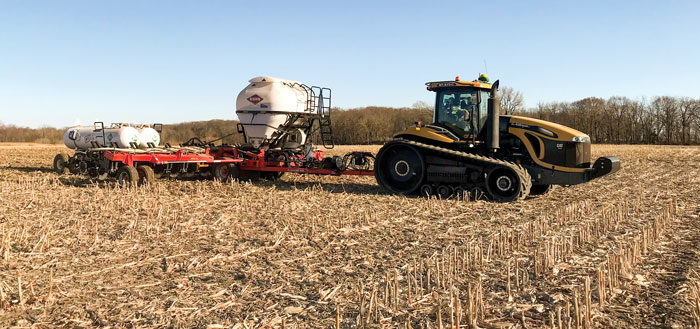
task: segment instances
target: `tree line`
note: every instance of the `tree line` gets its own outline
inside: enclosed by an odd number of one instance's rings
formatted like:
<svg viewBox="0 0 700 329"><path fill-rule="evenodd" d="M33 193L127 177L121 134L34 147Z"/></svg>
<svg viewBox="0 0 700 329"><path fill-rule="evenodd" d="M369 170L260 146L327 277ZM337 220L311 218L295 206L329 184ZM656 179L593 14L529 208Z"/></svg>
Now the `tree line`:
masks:
<svg viewBox="0 0 700 329"><path fill-rule="evenodd" d="M635 100L624 97L612 97L606 100L599 98L592 97L568 103L563 102L540 104L535 108L523 111L516 111L516 113L562 124L581 131L589 135L593 143L628 144L658 144L695 145L700 144L700 100L683 97L660 96L649 100Z"/></svg>
<svg viewBox="0 0 700 329"><path fill-rule="evenodd" d="M501 95L502 113L528 116L562 124L581 131L589 135L594 143L630 144L700 144L700 100L691 98L662 96L647 100L636 100L624 97L613 97L606 99L592 97L572 102L543 103L529 109L523 107L522 94L509 88L503 88ZM432 123L432 106L421 101L409 108L367 107L343 110L334 108L331 114L335 144L376 144L386 142L396 133L418 121ZM163 125L162 141L175 145L182 143L193 137L197 137L203 141L212 141L236 144L244 142L242 135L237 133L236 120L212 120ZM65 129L46 127L36 129L0 124L0 142L27 142L53 144L60 144ZM317 141L319 136L312 136Z"/></svg>

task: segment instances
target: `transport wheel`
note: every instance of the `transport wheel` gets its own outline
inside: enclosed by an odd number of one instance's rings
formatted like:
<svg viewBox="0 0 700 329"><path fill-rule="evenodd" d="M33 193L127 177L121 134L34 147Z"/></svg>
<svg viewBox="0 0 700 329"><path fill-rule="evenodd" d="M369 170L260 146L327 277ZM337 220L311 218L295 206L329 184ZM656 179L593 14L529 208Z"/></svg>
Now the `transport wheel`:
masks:
<svg viewBox="0 0 700 329"><path fill-rule="evenodd" d="M231 165L228 163L218 163L213 165L211 169L212 177L216 180L223 182L225 182L229 180L231 176Z"/></svg>
<svg viewBox="0 0 700 329"><path fill-rule="evenodd" d="M60 153L55 156L53 163L53 167L56 173L60 175L67 174L70 172L68 166L69 161L70 157L65 153Z"/></svg>
<svg viewBox="0 0 700 329"><path fill-rule="evenodd" d="M518 199L521 191L521 183L519 177L515 171L507 167L498 167L490 171L487 177L487 182L486 186L489 197L494 201L499 202L510 202Z"/></svg>
<svg viewBox="0 0 700 329"><path fill-rule="evenodd" d="M552 185L533 185L530 190L530 195L544 195L551 191L552 189Z"/></svg>
<svg viewBox="0 0 700 329"><path fill-rule="evenodd" d="M154 171L150 166L146 165L141 165L136 168L138 175L138 185L141 186L149 185L155 181L155 175Z"/></svg>
<svg viewBox="0 0 700 329"><path fill-rule="evenodd" d="M116 175L117 181L121 187L128 188L137 186L139 181L139 175L137 169L131 166L121 166L117 171Z"/></svg>
<svg viewBox="0 0 700 329"><path fill-rule="evenodd" d="M425 174L425 166L423 157L414 147L398 143L394 143L383 146L377 154L375 166L375 177L379 185L388 190L394 193L401 194L409 194L414 192L420 187L423 182Z"/></svg>
<svg viewBox="0 0 700 329"><path fill-rule="evenodd" d="M437 189L437 195L442 199L448 199L452 194L452 189L450 186L444 185L440 185Z"/></svg>

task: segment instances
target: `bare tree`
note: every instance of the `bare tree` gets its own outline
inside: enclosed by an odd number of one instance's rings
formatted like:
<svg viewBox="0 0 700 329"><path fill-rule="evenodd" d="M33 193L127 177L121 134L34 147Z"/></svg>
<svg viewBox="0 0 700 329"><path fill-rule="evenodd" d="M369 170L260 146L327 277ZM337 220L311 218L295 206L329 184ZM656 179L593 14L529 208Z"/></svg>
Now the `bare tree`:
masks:
<svg viewBox="0 0 700 329"><path fill-rule="evenodd" d="M696 110L695 108L697 105L697 101L689 98L681 98L678 103L678 119L681 126L680 132L681 134L680 139L680 143L684 145L688 144L688 140L690 137L690 131L692 128L692 124Z"/></svg>
<svg viewBox="0 0 700 329"><path fill-rule="evenodd" d="M412 109L427 110L432 110L432 106L427 103L427 102L420 100L418 101L416 101L411 107Z"/></svg>
<svg viewBox="0 0 700 329"><path fill-rule="evenodd" d="M676 126L678 119L678 107L679 101L675 98L667 96L663 96L659 97L656 97L651 104L652 111L656 117L658 125L658 130L661 136L665 137L664 144L674 144L674 139Z"/></svg>
<svg viewBox="0 0 700 329"><path fill-rule="evenodd" d="M522 93L513 89L509 87L503 87L500 91L500 106L505 115L513 114L519 112L523 111L523 97Z"/></svg>

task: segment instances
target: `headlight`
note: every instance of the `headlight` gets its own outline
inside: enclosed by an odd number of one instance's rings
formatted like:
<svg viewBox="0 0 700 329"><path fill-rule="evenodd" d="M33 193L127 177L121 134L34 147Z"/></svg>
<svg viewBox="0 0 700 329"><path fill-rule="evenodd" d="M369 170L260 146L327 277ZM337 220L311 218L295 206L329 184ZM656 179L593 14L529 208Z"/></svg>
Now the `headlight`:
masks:
<svg viewBox="0 0 700 329"><path fill-rule="evenodd" d="M590 137L586 135L582 136L579 136L573 137L572 141L575 142L590 142Z"/></svg>

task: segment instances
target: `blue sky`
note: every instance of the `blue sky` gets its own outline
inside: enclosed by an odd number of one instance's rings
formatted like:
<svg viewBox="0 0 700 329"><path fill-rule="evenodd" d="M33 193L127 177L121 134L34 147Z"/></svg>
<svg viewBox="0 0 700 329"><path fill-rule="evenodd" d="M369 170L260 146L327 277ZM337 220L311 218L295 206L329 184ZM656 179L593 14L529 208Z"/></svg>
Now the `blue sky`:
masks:
<svg viewBox="0 0 700 329"><path fill-rule="evenodd" d="M409 106L420 99L432 104L433 95L425 90L425 81L453 79L456 74L469 80L486 71L484 60L490 76L523 93L528 107L543 102L575 100L590 96L606 97L621 95L635 98L665 95L700 97L700 2L692 1L440 1L124 1L0 1L0 122L25 126L70 126L78 120L86 125L98 120L108 122L174 122L235 118L235 97L252 76L270 75L333 88L333 106L348 108L372 105Z"/></svg>

